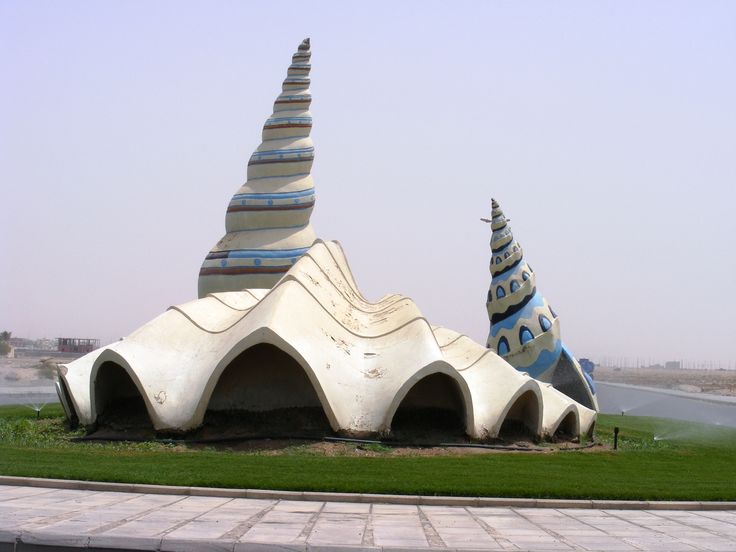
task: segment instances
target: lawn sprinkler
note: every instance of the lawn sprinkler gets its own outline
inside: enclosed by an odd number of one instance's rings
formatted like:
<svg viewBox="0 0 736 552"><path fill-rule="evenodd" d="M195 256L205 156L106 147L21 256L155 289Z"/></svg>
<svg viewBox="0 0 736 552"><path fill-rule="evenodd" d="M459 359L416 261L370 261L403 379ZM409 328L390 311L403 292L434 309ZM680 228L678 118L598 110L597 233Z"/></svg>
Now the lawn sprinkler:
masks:
<svg viewBox="0 0 736 552"><path fill-rule="evenodd" d="M36 418L40 420L40 415L41 411L46 405L46 403L43 403L39 404L26 404L25 406L36 412Z"/></svg>

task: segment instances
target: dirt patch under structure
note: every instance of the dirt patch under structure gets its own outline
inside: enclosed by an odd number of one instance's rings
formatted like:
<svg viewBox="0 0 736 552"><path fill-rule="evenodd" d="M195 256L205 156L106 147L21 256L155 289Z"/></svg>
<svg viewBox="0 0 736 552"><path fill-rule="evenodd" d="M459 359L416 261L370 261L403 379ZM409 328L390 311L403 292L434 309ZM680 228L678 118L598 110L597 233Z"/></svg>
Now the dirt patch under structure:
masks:
<svg viewBox="0 0 736 552"><path fill-rule="evenodd" d="M536 442L524 432L512 432L484 443L475 443L452 423L440 423L436 416L427 416L428 424L419 424L418 432L405 427L394 434L362 440L334 434L320 408L291 408L265 412L223 411L208 411L202 426L188 433L156 433L145 415L141 416L141 404L114 404L113 416L102 415L95 430L83 439L120 441L144 441L159 442L180 451L191 450L222 450L267 455L348 456L366 457L391 456L436 456L486 454L504 452L546 453L562 450L582 448L578 443L569 441L551 442ZM602 450L599 445L586 450ZM412 421L413 416L408 416L406 421Z"/></svg>

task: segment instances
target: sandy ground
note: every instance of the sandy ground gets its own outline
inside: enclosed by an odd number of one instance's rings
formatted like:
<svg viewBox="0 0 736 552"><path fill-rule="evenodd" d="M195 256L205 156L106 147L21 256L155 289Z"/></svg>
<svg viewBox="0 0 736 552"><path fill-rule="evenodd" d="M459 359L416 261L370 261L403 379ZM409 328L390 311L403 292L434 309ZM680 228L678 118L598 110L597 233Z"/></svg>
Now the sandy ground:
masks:
<svg viewBox="0 0 736 552"><path fill-rule="evenodd" d="M0 387L21 385L28 386L37 385L48 386L53 380L53 376L55 368L53 358L49 356L47 357L31 357L9 358L0 358ZM64 362L66 360L56 359L60 362Z"/></svg>
<svg viewBox="0 0 736 552"><path fill-rule="evenodd" d="M647 368L623 368L595 367L594 378L598 381L670 389L694 393L704 393L729 396L736 396L736 370L705 370L683 369Z"/></svg>

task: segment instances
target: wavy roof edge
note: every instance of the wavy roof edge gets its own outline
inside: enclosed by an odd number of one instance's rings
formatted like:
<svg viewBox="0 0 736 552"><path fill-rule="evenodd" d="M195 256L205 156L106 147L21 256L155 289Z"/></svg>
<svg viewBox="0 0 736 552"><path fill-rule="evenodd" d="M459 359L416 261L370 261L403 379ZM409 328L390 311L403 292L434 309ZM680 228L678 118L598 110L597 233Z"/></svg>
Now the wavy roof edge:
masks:
<svg viewBox="0 0 736 552"><path fill-rule="evenodd" d="M94 424L98 414L95 384L101 365L110 361L126 371L140 393L156 431L188 431L201 425L214 390L225 369L241 353L258 344L271 344L291 356L305 372L334 431L345 434L384 434L390 432L394 413L416 383L433 374L443 374L455 382L462 396L466 433L477 440L496 437L508 416L520 422L535 436L553 435L564 422L571 435L590 433L597 414L546 384L517 371L494 352L455 331L430 325L412 299L393 293L372 304L361 294L340 244L318 240L271 289L218 293L169 309L125 338L61 367L61 387L74 414L84 424Z"/></svg>

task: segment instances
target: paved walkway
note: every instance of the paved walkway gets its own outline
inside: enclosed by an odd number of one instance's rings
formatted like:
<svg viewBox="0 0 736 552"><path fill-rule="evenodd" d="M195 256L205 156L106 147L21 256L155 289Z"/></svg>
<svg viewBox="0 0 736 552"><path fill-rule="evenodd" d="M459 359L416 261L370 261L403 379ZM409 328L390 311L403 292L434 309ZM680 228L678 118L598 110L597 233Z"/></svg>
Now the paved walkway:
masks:
<svg viewBox="0 0 736 552"><path fill-rule="evenodd" d="M736 551L736 510L716 511L582 509L434 506L311 501L298 501L61 489L0 485L0 552L88 549L151 550L180 551L196 550L261 551L269 550L326 552L330 550L390 550L463 549L557 551L637 551L641 550L694 551Z"/></svg>

